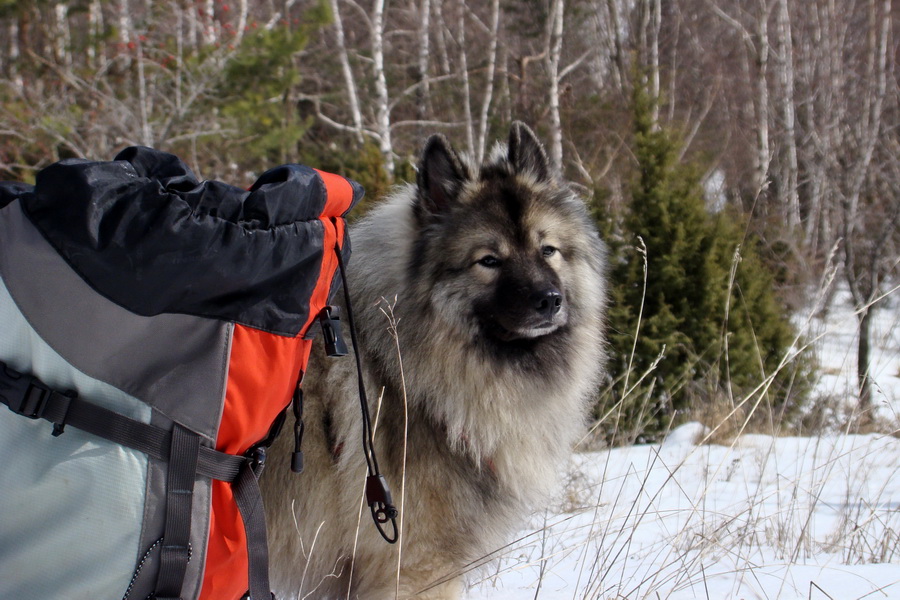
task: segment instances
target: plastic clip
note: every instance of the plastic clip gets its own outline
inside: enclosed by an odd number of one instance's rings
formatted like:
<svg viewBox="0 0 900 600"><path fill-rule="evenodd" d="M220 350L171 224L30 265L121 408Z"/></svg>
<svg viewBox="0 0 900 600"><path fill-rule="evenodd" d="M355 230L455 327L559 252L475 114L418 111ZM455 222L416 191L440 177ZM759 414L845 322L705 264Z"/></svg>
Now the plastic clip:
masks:
<svg viewBox="0 0 900 600"><path fill-rule="evenodd" d="M340 311L338 307L330 306L326 306L319 315L319 321L322 328L326 353L330 357L337 357L346 356L349 352L341 332L340 315Z"/></svg>

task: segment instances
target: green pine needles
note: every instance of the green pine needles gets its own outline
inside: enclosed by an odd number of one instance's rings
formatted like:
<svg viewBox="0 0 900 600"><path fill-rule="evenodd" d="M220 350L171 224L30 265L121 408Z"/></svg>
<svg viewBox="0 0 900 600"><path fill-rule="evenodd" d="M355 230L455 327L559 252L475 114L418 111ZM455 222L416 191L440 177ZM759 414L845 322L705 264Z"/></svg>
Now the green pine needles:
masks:
<svg viewBox="0 0 900 600"><path fill-rule="evenodd" d="M607 438L616 441L655 441L675 420L700 419L714 404L731 416L781 421L801 404L807 387L795 383L804 379L810 367L797 361L781 364L795 340L795 332L774 292L772 275L757 254L753 237L747 234L745 224L727 210L713 215L707 211L696 166L677 162L678 146L672 135L653 122L653 99L637 84L634 99L634 154L639 168L633 184L630 210L621 221L620 243L613 244L611 305L609 310L611 383L599 413L613 415L602 424Z"/></svg>

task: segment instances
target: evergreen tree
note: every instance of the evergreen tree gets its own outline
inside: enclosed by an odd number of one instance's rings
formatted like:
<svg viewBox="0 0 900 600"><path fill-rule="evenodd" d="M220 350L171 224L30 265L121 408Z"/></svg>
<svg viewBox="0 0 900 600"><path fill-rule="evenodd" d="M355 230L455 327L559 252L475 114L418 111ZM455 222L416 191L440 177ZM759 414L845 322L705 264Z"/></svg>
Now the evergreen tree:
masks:
<svg viewBox="0 0 900 600"><path fill-rule="evenodd" d="M668 426L676 410L686 414L701 403L748 392L774 372L793 339L793 329L773 293L772 278L758 258L752 243L744 240L744 229L727 212L711 217L706 210L697 168L677 162L678 146L672 135L652 122L652 98L637 84L633 100L634 122L634 154L638 164L630 211L625 217L623 238L633 242L613 249L614 279L610 320L612 399L622 403L618 429L636 439L653 439ZM785 373L772 388L776 404L788 401ZM740 262L734 261L739 248Z"/></svg>
<svg viewBox="0 0 900 600"><path fill-rule="evenodd" d="M218 96L214 103L225 119L235 130L234 138L240 145L232 149L232 154L240 157L247 167L260 171L275 165L296 161L299 141L309 127L309 120L300 118L297 108L297 95L300 78L298 55L305 49L311 33L326 24L331 17L324 2L316 2L304 14L302 25L293 27L287 22L278 24L270 29L259 28L248 34L238 51L231 56L225 66Z"/></svg>

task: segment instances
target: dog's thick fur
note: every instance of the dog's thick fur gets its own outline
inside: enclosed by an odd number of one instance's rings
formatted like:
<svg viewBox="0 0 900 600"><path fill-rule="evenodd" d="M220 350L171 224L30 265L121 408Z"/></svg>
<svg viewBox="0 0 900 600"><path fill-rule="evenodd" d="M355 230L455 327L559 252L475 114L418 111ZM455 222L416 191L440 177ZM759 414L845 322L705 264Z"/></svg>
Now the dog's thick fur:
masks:
<svg viewBox="0 0 900 600"><path fill-rule="evenodd" d="M545 152L529 128L515 122L507 144L498 144L491 157L478 168L452 149L442 135L429 138L419 165L418 185L405 187L374 209L352 229L353 255L348 274L373 417L377 416L376 443L381 469L389 482L402 519L401 543L391 547L380 538L361 499L366 472L353 358L327 359L317 346L304 383L305 470L300 476L288 472L293 437L286 431L273 448L262 483L269 525L273 583L279 598L356 598L376 600L399 597L458 598L467 565L504 545L532 511L541 506L583 425L603 361L602 323L605 298L603 246L581 200L552 175ZM392 335L387 314L392 314L397 336Z"/></svg>

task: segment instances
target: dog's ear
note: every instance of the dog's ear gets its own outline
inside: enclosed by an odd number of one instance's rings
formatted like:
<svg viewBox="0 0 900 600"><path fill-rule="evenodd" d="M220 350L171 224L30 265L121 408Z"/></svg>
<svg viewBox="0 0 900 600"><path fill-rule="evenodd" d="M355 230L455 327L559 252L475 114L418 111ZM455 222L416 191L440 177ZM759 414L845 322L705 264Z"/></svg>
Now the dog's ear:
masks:
<svg viewBox="0 0 900 600"><path fill-rule="evenodd" d="M442 214L457 198L465 181L470 178L469 169L450 145L447 139L442 134L434 134L427 140L418 169L417 178L419 193L419 204L428 214Z"/></svg>
<svg viewBox="0 0 900 600"><path fill-rule="evenodd" d="M508 152L509 160L517 173L530 173L539 181L550 181L550 169L548 157L542 145L533 132L527 125L519 121L514 121L511 127L508 144Z"/></svg>

